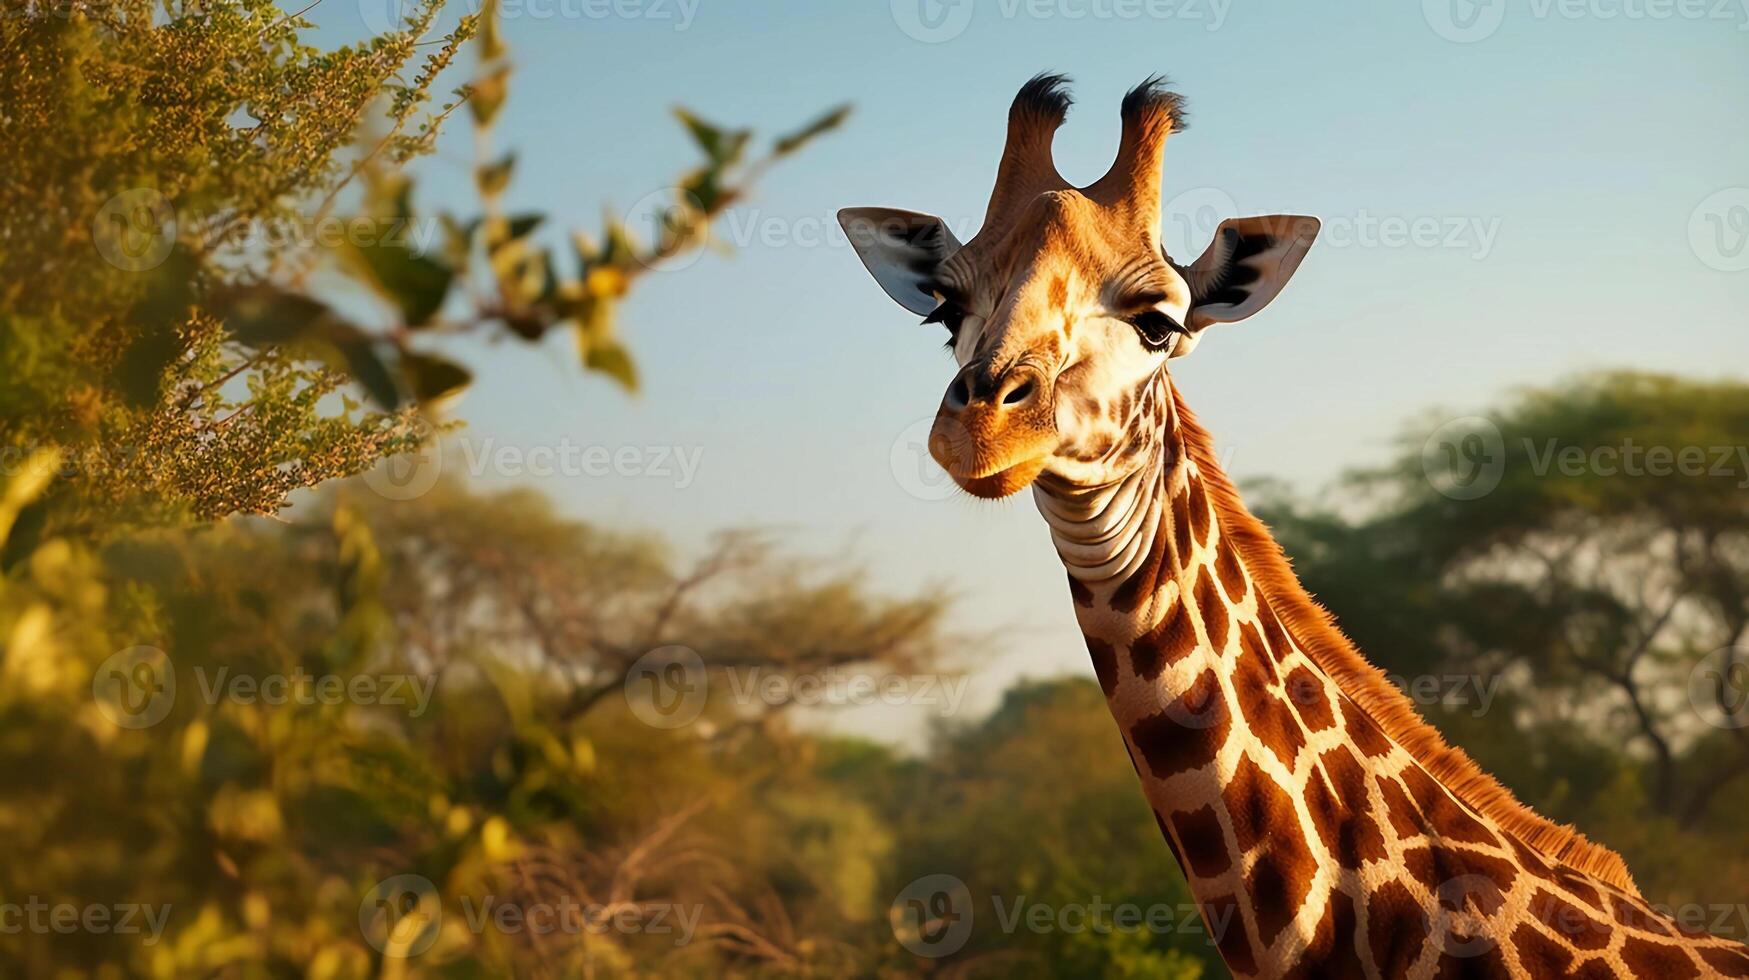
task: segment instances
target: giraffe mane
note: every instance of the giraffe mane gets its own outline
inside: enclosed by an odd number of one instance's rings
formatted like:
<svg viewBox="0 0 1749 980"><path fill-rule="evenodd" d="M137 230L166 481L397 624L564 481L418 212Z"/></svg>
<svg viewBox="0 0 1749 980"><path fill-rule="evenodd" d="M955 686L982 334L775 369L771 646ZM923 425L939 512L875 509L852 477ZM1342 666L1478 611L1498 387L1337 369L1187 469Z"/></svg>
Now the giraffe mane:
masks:
<svg viewBox="0 0 1749 980"><path fill-rule="evenodd" d="M1639 897L1639 892L1620 854L1590 840L1573 827L1551 821L1522 804L1495 778L1481 769L1461 748L1448 744L1438 731L1418 714L1407 697L1342 633L1333 616L1309 594L1291 567L1291 561L1265 525L1244 504L1236 488L1219 464L1212 441L1173 385L1173 394L1186 448L1198 468L1214 507L1223 539L1231 540L1277 615L1312 660L1396 743L1460 800L1490 818L1527 847L1560 864Z"/></svg>

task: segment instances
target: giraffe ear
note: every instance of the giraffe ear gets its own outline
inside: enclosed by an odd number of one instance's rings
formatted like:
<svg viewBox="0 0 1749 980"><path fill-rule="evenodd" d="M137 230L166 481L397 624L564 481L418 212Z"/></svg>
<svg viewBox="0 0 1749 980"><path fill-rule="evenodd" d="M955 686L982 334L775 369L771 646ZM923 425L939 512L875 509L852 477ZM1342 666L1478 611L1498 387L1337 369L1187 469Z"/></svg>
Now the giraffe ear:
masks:
<svg viewBox="0 0 1749 980"><path fill-rule="evenodd" d="M1194 263L1180 270L1191 289L1191 302L1186 324L1193 333L1214 323L1238 321L1255 314L1275 298L1298 267L1319 231L1320 223L1314 216L1271 215L1231 219L1221 222L1210 245Z"/></svg>
<svg viewBox="0 0 1749 980"><path fill-rule="evenodd" d="M930 287L935 270L941 261L962 247L941 219L927 214L888 208L847 208L838 211L838 219L862 262L881 287L904 308L919 315L925 315L936 309L940 301Z"/></svg>

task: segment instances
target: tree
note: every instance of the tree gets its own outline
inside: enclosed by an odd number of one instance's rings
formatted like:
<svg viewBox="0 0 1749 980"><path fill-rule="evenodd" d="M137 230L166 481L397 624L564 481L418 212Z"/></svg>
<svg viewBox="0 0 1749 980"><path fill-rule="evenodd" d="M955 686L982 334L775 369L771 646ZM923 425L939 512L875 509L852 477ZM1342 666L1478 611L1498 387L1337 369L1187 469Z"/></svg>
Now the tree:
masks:
<svg viewBox="0 0 1749 980"><path fill-rule="evenodd" d="M444 357L438 338L457 331L497 331L532 341L559 327L577 334L582 365L634 388L635 363L614 329L613 308L646 269L708 241L711 220L746 194L753 178L844 120L846 109L833 109L750 159L752 135L679 114L706 159L681 178L657 240L643 245L611 220L599 245L579 234L570 276L530 237L545 215L505 215L498 204L515 168L513 155L478 163L479 216L420 216L408 167L431 147L442 124L466 105L486 148L512 73L494 1L462 19L450 35L428 39L443 2L421 0L400 29L361 45L320 52L299 41L308 23L267 0L0 0L0 51L10 68L0 80L0 141L21 148L0 185L0 400L0 463L10 473L41 449L59 452L59 477L20 518L7 561L55 534L97 539L120 531L278 512L291 492L360 471L429 437L412 407L431 415L471 378L468 368ZM479 56L479 75L436 106L436 94L470 40ZM377 296L380 320L362 323L341 312L340 300L355 294ZM444 232L430 249L408 230L434 224Z"/></svg>

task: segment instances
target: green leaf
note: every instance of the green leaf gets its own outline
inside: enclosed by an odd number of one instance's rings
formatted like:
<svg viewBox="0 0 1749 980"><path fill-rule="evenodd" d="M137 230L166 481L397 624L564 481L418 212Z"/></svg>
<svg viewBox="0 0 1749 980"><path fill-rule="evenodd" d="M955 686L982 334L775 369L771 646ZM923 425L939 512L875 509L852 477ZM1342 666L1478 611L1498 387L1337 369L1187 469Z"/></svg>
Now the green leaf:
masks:
<svg viewBox="0 0 1749 980"><path fill-rule="evenodd" d="M443 228L445 245L444 252L446 262L453 270L465 270L471 257L473 236L482 221L478 217L464 223L449 214L445 213L440 215L440 222Z"/></svg>
<svg viewBox="0 0 1749 980"><path fill-rule="evenodd" d="M409 351L402 354L401 367L414 398L421 403L431 402L458 392L471 383L472 375L468 369L439 356L417 352Z"/></svg>
<svg viewBox="0 0 1749 980"><path fill-rule="evenodd" d="M626 391L635 393L638 389L638 378L635 366L628 351L617 340L587 342L584 357L584 365L587 370L603 373L617 381Z"/></svg>
<svg viewBox="0 0 1749 980"><path fill-rule="evenodd" d="M393 374L378 353L375 341L350 325L331 321L330 326L319 339L331 342L343 359L345 370L380 406L392 411L400 405L400 391Z"/></svg>
<svg viewBox="0 0 1749 980"><path fill-rule="evenodd" d="M354 245L349 248L366 280L399 308L406 324L415 328L427 325L441 308L453 278L453 270L429 256L417 254L402 246L377 243L368 246Z"/></svg>
<svg viewBox="0 0 1749 980"><path fill-rule="evenodd" d="M292 342L318 327L331 313L327 306L306 296L287 292L271 286L261 286L224 295L215 305L233 335L242 343L257 347Z"/></svg>
<svg viewBox="0 0 1749 980"><path fill-rule="evenodd" d="M510 68L506 65L473 83L471 87L470 110L477 124L481 126L490 126L507 98Z"/></svg>
<svg viewBox="0 0 1749 980"><path fill-rule="evenodd" d="M525 237L531 233L543 223L546 216L542 214L524 214L510 217L508 227L508 240L515 240Z"/></svg>
<svg viewBox="0 0 1749 980"><path fill-rule="evenodd" d="M685 108L677 107L674 112L715 169L725 168L739 161L752 134L750 130L727 130L705 121Z"/></svg>
<svg viewBox="0 0 1749 980"><path fill-rule="evenodd" d="M487 225L487 250L490 255L508 246L525 238L540 226L545 220L545 214L521 214L505 219L495 220Z"/></svg>
<svg viewBox="0 0 1749 980"><path fill-rule="evenodd" d="M496 60L506 54L507 48L504 42L501 27L500 4L499 0L486 0L480 15L479 41L480 45L480 58L484 61Z"/></svg>
<svg viewBox="0 0 1749 980"><path fill-rule="evenodd" d="M817 137L838 128L848 116L852 107L848 104L843 104L830 110L793 132L780 137L774 144L773 153L778 156L786 156L798 150Z"/></svg>
<svg viewBox="0 0 1749 980"><path fill-rule="evenodd" d="M516 155L511 153L499 161L479 167L476 172L476 183L482 195L491 198L502 194L509 184L516 161Z"/></svg>
<svg viewBox="0 0 1749 980"><path fill-rule="evenodd" d="M351 376L372 398L385 408L392 409L400 405L399 385L377 351L378 340L356 326L339 318L330 308L316 300L270 286L259 286L220 295L212 305L238 340L251 346L298 345L308 354Z"/></svg>

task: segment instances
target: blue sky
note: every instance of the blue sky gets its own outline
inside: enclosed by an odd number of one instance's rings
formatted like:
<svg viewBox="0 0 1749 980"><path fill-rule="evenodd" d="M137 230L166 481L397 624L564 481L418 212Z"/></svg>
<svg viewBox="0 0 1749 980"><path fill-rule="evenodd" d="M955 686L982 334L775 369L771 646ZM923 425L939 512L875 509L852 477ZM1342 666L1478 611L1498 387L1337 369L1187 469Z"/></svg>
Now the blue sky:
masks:
<svg viewBox="0 0 1749 980"><path fill-rule="evenodd" d="M506 32L518 66L497 139L521 154L510 205L554 215L553 240L663 190L694 153L667 110L682 103L711 119L775 134L842 100L857 107L846 127L772 173L758 195L716 229L734 248L646 278L620 320L647 382L636 399L574 369L570 341L466 347L480 377L459 408L473 449L597 446L635 454L652 470L664 446L695 461L696 473L636 476L483 474L482 483L535 482L584 519L664 530L684 550L723 525L771 525L801 550L857 556L886 589L948 588L961 595L961 625L1005 629L992 659L981 660L968 700L987 706L1012 677L1087 669L1058 563L1028 496L993 504L937 492L916 436L953 372L938 336L881 294L830 224L840 206L891 205L943 214L963 240L976 231L1001 145L1005 108L1017 85L1041 69L1071 74L1078 103L1057 138L1058 166L1072 182L1097 178L1114 153L1121 93L1152 72L1166 72L1189 99L1191 127L1171 139L1165 158L1168 245L1199 251L1218 217L1288 210L1322 217L1326 233L1273 307L1206 340L1174 375L1225 449L1236 477L1276 476L1317 494L1345 467L1382 460L1405 419L1439 405L1469 415L1514 388L1590 369L1628 366L1698 375L1741 374L1749 360L1749 250L1749 0L1439 0L1297 5L1208 0L877 0L855 3L674 0L506 0ZM462 124L421 167L421 203L469 206L470 135ZM326 0L311 13L324 43L360 36L392 0Z"/></svg>

